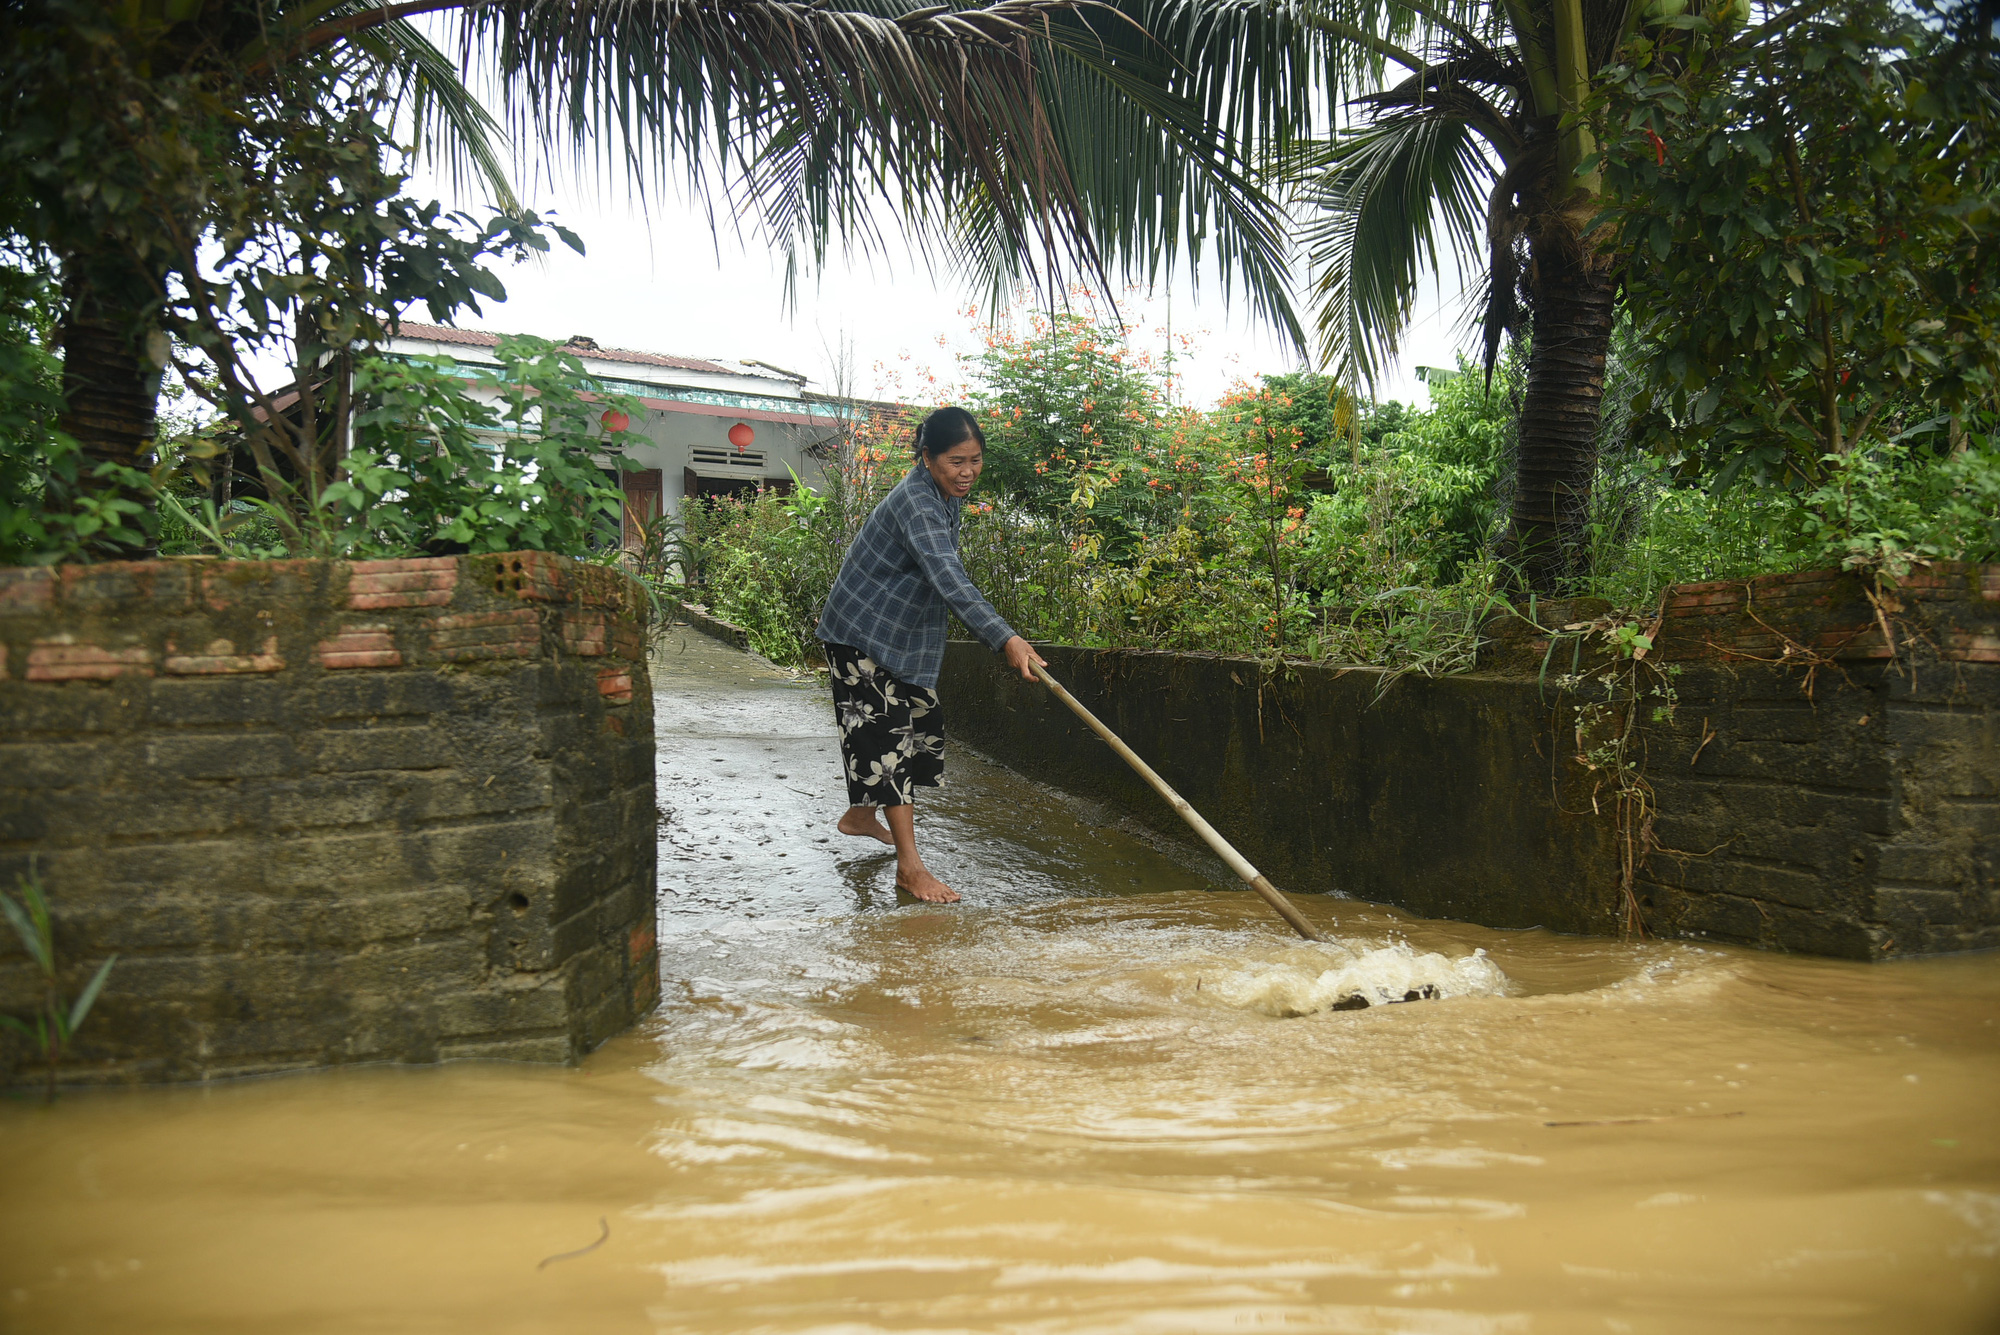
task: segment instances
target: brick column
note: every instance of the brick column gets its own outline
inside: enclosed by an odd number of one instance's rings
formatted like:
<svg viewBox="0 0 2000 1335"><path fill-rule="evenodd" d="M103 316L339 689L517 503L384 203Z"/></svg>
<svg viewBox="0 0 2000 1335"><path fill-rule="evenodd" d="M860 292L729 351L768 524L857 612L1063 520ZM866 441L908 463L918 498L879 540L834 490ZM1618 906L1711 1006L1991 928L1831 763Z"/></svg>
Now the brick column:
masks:
<svg viewBox="0 0 2000 1335"><path fill-rule="evenodd" d="M462 1057L571 1061L655 1004L653 743L642 590L622 573L534 552L373 562L170 560L0 572L0 884L10 888L33 859L58 915L58 947L75 979L112 950L121 956L66 1078L94 1081L184 1080L360 1061L431 1061ZM22 1012L34 1001L31 968L9 939L0 939L0 1009ZM33 1078L25 1046L0 1036L0 1083Z"/></svg>

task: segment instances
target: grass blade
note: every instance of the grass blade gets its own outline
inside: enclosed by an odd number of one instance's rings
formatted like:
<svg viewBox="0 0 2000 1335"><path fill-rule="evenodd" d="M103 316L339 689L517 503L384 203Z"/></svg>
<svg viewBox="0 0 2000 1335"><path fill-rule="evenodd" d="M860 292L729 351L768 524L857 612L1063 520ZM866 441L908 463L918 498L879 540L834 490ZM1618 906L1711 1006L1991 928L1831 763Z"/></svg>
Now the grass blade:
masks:
<svg viewBox="0 0 2000 1335"><path fill-rule="evenodd" d="M67 1028L69 1034L74 1034L89 1012L106 982L118 956L114 953L102 963L73 1005L68 1018Z"/></svg>
<svg viewBox="0 0 2000 1335"><path fill-rule="evenodd" d="M0 910L4 912L24 947L45 974L52 971L51 943L32 916L29 909L9 896L0 892ZM24 895L33 894L33 887L24 885Z"/></svg>

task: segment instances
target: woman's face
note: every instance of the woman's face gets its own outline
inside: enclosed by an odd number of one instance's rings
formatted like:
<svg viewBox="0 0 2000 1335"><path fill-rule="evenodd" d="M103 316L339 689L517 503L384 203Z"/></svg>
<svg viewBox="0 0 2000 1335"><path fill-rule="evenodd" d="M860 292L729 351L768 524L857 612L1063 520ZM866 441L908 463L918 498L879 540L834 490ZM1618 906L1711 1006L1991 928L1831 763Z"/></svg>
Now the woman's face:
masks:
<svg viewBox="0 0 2000 1335"><path fill-rule="evenodd" d="M983 470L983 451L977 439L969 438L938 454L925 456L925 465L942 491L955 498L963 498L967 496Z"/></svg>

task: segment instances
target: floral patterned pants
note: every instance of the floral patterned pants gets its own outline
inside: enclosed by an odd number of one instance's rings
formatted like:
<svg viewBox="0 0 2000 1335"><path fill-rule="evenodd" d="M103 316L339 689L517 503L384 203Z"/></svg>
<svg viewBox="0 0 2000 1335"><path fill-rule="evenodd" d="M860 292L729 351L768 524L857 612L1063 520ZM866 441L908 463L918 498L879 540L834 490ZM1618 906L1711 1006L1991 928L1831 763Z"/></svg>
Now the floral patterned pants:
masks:
<svg viewBox="0 0 2000 1335"><path fill-rule="evenodd" d="M942 712L936 691L901 682L859 650L840 644L826 644L850 804L889 807L911 804L914 786L939 786L944 768L944 736Z"/></svg>

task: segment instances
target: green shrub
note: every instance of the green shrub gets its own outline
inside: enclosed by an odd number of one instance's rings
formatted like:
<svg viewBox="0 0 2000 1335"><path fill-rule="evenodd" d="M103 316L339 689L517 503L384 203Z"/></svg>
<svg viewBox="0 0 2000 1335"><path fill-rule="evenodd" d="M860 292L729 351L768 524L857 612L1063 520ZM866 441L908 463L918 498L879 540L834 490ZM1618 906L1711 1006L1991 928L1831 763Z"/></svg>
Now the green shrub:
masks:
<svg viewBox="0 0 2000 1335"><path fill-rule="evenodd" d="M1471 368L1433 386L1431 408L1362 408L1319 378L1288 375L1241 387L1208 412L1164 409L1138 393L1148 371L1120 358L1103 328L1079 323L1044 330L1044 347L1001 342L982 362L996 377L975 391L996 436L1043 452L1022 471L1002 460L965 510L961 547L969 574L1007 620L1028 637L1076 644L1303 658L1437 673L1471 667L1482 622L1502 606L1507 574L1491 553L1511 451L1518 354L1502 362L1491 391ZM1868 569L1893 579L1924 559L2000 559L2000 451L1981 429L1961 431L1964 448L1939 454L1940 431L1823 459L1813 487L1707 489L1657 456L1617 445L1622 417L1611 426L1587 537L1590 573L1577 588L1634 611L1651 608L1666 585L1820 566ZM688 594L745 628L758 651L784 664L817 663L811 631L848 542L874 503L909 467L902 449L866 445L844 452L816 493L690 506L674 570L688 572ZM1016 420L1004 396L1040 373L1061 379ZM1089 391L1107 386L1144 407L1104 424ZM1059 427L1089 444L1068 451L1053 434Z"/></svg>
<svg viewBox="0 0 2000 1335"><path fill-rule="evenodd" d="M1940 455L1926 446L1897 442L1820 459L1817 485L1786 488L1732 487L1722 492L1669 484L1663 469L1641 469L1637 521L1621 532L1594 536L1595 570L1586 590L1630 609L1650 606L1668 585L1815 568L1844 568L1878 572L1893 580L1924 560L2000 561L2000 443L1985 433L1971 433L1965 448Z"/></svg>

